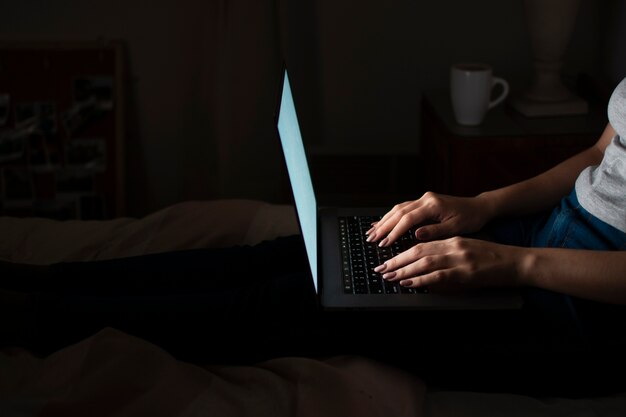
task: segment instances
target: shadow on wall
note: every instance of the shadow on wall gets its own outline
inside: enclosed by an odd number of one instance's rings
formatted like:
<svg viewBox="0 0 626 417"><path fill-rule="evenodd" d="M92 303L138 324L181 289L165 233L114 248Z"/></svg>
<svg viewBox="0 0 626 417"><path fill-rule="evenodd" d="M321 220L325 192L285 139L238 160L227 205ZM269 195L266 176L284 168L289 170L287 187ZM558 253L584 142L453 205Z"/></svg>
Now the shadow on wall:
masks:
<svg viewBox="0 0 626 417"><path fill-rule="evenodd" d="M606 2L601 2L602 8L601 21L606 22L605 41L603 45L605 49L604 53L605 59L601 62L606 68L606 74L612 87L618 84L626 75L626 54L623 53L626 49L626 19L626 3L622 1L610 1Z"/></svg>
<svg viewBox="0 0 626 417"><path fill-rule="evenodd" d="M299 105L305 141L326 144L341 143L357 147L362 140L385 142L394 138L419 141L420 92L424 89L446 88L449 64L459 60L490 61L499 74L521 83L528 72L528 49L521 3L486 0L479 4L460 0L447 0L438 2L350 0L341 2L253 0L187 1L179 3L164 0L131 2L119 0L98 3L69 0L58 3L23 0L0 5L0 38L7 39L93 40L98 38L121 39L127 43L130 61L132 117L130 121L127 172L129 214L138 216L183 200L234 197L253 198L275 201L281 198L280 182L285 179L273 121L277 68L281 58L276 30L279 14L285 21L282 32L284 46L296 87L300 85ZM569 73L599 73L600 51L613 55L617 47L597 48L603 42L603 20L599 18L601 7L623 9L615 0L611 6L584 0L566 61ZM622 64L612 60L609 66L612 78ZM613 29L622 39L624 28ZM276 3L285 9L277 15Z"/></svg>

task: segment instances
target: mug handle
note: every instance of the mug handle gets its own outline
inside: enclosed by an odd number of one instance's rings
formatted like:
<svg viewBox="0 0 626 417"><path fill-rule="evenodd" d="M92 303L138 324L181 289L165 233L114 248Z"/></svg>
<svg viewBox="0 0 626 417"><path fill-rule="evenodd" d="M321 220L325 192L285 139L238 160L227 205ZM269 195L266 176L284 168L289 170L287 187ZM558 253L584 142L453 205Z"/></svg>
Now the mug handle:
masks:
<svg viewBox="0 0 626 417"><path fill-rule="evenodd" d="M493 77L492 88L492 89L498 84L502 85L503 89L503 90L499 97L489 103L488 108L489 109L490 109L501 103L507 96L509 92L509 85L507 81L501 78L497 77Z"/></svg>

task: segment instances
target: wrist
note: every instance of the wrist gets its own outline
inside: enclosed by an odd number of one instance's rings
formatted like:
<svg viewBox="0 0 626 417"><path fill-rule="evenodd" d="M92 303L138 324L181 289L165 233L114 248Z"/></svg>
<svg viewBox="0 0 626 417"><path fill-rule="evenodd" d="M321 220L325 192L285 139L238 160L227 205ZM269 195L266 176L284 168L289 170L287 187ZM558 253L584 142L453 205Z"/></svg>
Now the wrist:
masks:
<svg viewBox="0 0 626 417"><path fill-rule="evenodd" d="M480 211L484 218L484 224L488 223L488 222L497 217L499 213L499 209L496 197L493 192L489 191L490 192L484 192L476 196L475 199L479 207Z"/></svg>
<svg viewBox="0 0 626 417"><path fill-rule="evenodd" d="M539 267L539 254L535 249L529 248L518 248L519 252L517 265L516 284L520 286L527 286L536 287L537 285L536 279L538 275Z"/></svg>

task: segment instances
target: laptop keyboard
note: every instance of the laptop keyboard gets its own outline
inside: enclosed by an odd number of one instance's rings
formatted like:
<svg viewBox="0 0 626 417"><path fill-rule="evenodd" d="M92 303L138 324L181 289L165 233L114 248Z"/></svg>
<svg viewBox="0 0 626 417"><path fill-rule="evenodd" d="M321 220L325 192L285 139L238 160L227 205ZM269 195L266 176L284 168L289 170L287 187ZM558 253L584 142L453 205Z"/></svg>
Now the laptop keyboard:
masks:
<svg viewBox="0 0 626 417"><path fill-rule="evenodd" d="M404 294L424 293L428 290L402 287L398 282L389 282L384 280L381 275L372 269L416 244L417 240L412 229L391 245L384 248L378 247L378 243L366 242L365 232L370 229L373 222L380 220L380 216L351 216L339 218L340 235L342 256L342 271L344 292L352 294Z"/></svg>

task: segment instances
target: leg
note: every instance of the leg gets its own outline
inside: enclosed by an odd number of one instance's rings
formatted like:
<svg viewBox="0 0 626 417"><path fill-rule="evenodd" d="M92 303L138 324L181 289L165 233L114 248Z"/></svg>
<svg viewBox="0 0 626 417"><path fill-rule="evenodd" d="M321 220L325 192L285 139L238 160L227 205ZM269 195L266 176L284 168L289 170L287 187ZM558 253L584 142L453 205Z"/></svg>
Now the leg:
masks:
<svg viewBox="0 0 626 417"><path fill-rule="evenodd" d="M115 327L155 342L183 356L203 355L214 361L252 359L299 347L298 333L294 331L296 321L313 321L316 316L315 297L300 237L291 237L263 243L254 247L176 252L107 261L61 264L32 268L5 264L3 273L10 270L19 276L15 279L2 274L2 287L30 295L35 301L37 312L36 325L38 338L33 342L45 351L51 351L81 339L106 326ZM294 332L294 338L283 344L285 332ZM255 352L244 348L255 345Z"/></svg>
<svg viewBox="0 0 626 417"><path fill-rule="evenodd" d="M605 304L576 298L540 289L526 289L525 304L526 316L545 352L549 354L544 356L551 359L542 361L549 367L560 369L561 374L570 376L560 377L559 382L568 392L581 392L592 389L598 392L606 392L617 387L603 376L608 368L616 369L622 361L622 353L626 343L626 307ZM522 235L527 236L522 244L537 247L554 247L593 250L622 250L626 248L626 234L598 220L581 207L576 198L575 191L567 197L543 220L527 229ZM594 384L580 384L586 380L593 380Z"/></svg>

